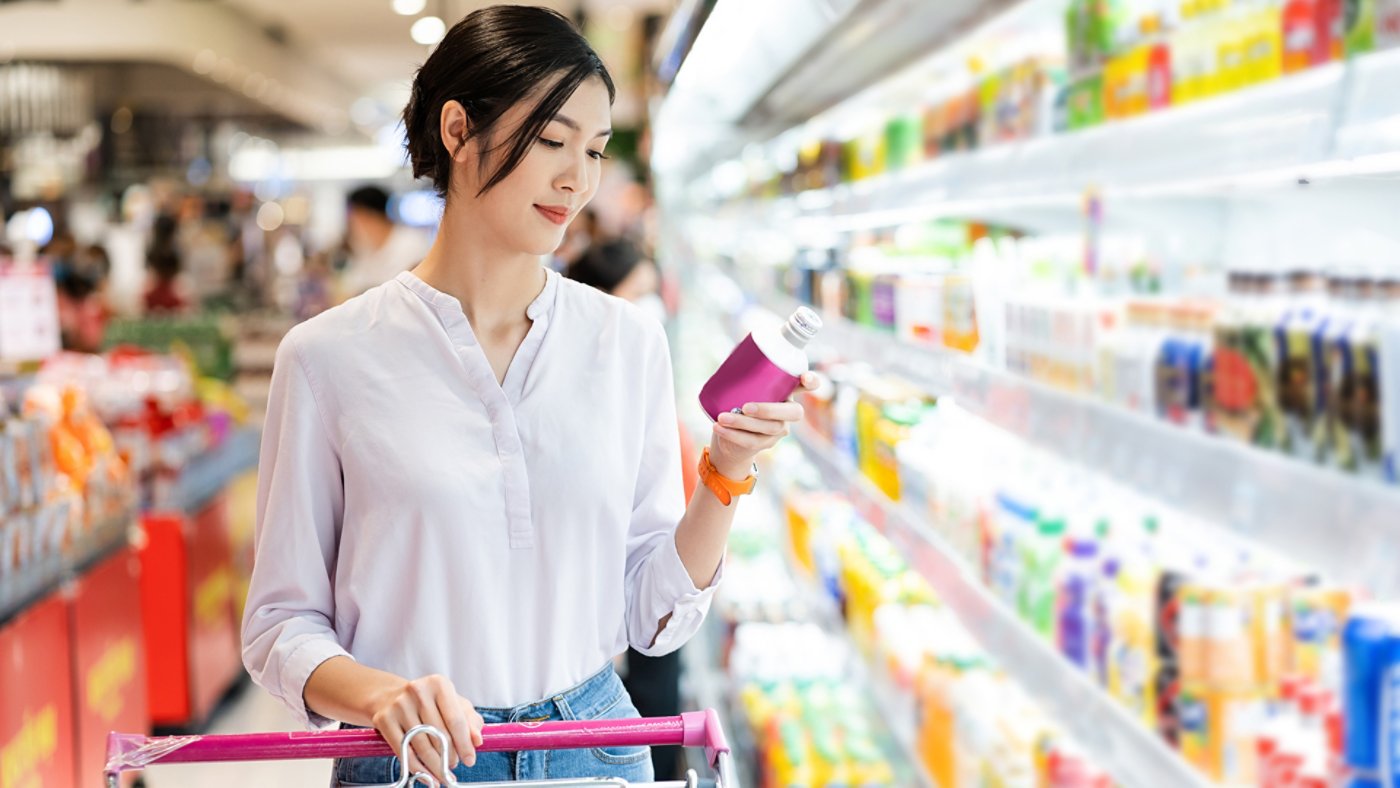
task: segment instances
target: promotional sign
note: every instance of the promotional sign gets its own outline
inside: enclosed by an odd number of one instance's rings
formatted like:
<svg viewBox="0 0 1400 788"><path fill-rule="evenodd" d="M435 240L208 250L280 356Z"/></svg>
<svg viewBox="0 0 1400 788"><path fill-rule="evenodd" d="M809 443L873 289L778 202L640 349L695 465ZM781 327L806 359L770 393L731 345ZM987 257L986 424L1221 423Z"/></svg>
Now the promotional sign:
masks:
<svg viewBox="0 0 1400 788"><path fill-rule="evenodd" d="M112 731L143 733L149 730L140 587L140 560L134 551L125 548L87 573L75 584L71 605L74 658L74 682L77 722L77 786L100 786L106 755L106 735Z"/></svg>
<svg viewBox="0 0 1400 788"><path fill-rule="evenodd" d="M60 348L60 338L56 286L47 266L17 264L0 257L0 361L17 362L42 360L58 352Z"/></svg>
<svg viewBox="0 0 1400 788"><path fill-rule="evenodd" d="M29 608L0 630L0 786L7 788L39 788L71 784L75 773L72 674L67 602L57 595L53 595Z"/></svg>

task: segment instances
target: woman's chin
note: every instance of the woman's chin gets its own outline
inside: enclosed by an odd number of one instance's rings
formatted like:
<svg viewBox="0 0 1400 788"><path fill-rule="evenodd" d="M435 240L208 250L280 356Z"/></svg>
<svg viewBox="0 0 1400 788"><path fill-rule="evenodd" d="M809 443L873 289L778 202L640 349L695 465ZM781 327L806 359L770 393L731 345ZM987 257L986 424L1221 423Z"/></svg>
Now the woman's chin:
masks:
<svg viewBox="0 0 1400 788"><path fill-rule="evenodd" d="M537 256L551 256L562 244L563 238L561 233L559 237L545 238L533 238L523 239L520 246L522 253Z"/></svg>

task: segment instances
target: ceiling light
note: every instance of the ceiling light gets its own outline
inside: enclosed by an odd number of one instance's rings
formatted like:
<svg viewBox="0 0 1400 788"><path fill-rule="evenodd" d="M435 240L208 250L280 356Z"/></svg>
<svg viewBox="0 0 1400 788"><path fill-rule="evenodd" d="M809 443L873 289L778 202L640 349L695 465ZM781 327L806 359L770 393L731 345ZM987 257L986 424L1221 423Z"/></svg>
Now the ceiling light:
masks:
<svg viewBox="0 0 1400 788"><path fill-rule="evenodd" d="M266 232L273 232L282 226L285 216L283 208L276 202L265 202L260 208L256 217L258 227Z"/></svg>
<svg viewBox="0 0 1400 788"><path fill-rule="evenodd" d="M436 45L445 35L446 27L442 19L435 16L428 16L419 19L412 24L411 33L412 38L416 43L426 46Z"/></svg>
<svg viewBox="0 0 1400 788"><path fill-rule="evenodd" d="M426 0L393 0L393 10L398 14L405 16L414 16L422 12L426 5Z"/></svg>
<svg viewBox="0 0 1400 788"><path fill-rule="evenodd" d="M192 67L195 72L200 75L208 75L212 73L218 62L218 57L216 53L209 49L203 49L193 59Z"/></svg>

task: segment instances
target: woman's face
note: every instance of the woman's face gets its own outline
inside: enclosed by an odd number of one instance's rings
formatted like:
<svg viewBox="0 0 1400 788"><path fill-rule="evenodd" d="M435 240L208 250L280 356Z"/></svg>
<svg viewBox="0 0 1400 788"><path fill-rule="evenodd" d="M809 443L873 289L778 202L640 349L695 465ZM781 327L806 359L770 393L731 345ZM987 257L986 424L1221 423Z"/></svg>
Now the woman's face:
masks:
<svg viewBox="0 0 1400 788"><path fill-rule="evenodd" d="M476 173L473 165L463 195L474 199L474 220L484 222L502 244L513 251L534 255L548 255L560 246L569 225L595 195L600 179L603 151L612 131L608 92L600 78L585 79L537 138L518 167L484 195L474 197L488 173ZM524 101L502 116L495 144L504 149L534 105ZM466 160L474 165L476 158L474 154Z"/></svg>

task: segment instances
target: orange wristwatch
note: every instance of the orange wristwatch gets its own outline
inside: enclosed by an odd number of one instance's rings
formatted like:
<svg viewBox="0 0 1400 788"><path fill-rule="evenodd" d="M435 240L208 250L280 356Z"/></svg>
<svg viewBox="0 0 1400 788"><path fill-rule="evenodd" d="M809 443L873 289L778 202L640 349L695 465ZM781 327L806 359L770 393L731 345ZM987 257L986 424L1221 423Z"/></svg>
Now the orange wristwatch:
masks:
<svg viewBox="0 0 1400 788"><path fill-rule="evenodd" d="M738 481L727 478L718 471L710 460L709 448L705 448L699 462L698 471L699 479L719 500L724 506L730 506L734 496L749 494L756 488L757 472L756 464L751 475L744 479Z"/></svg>

